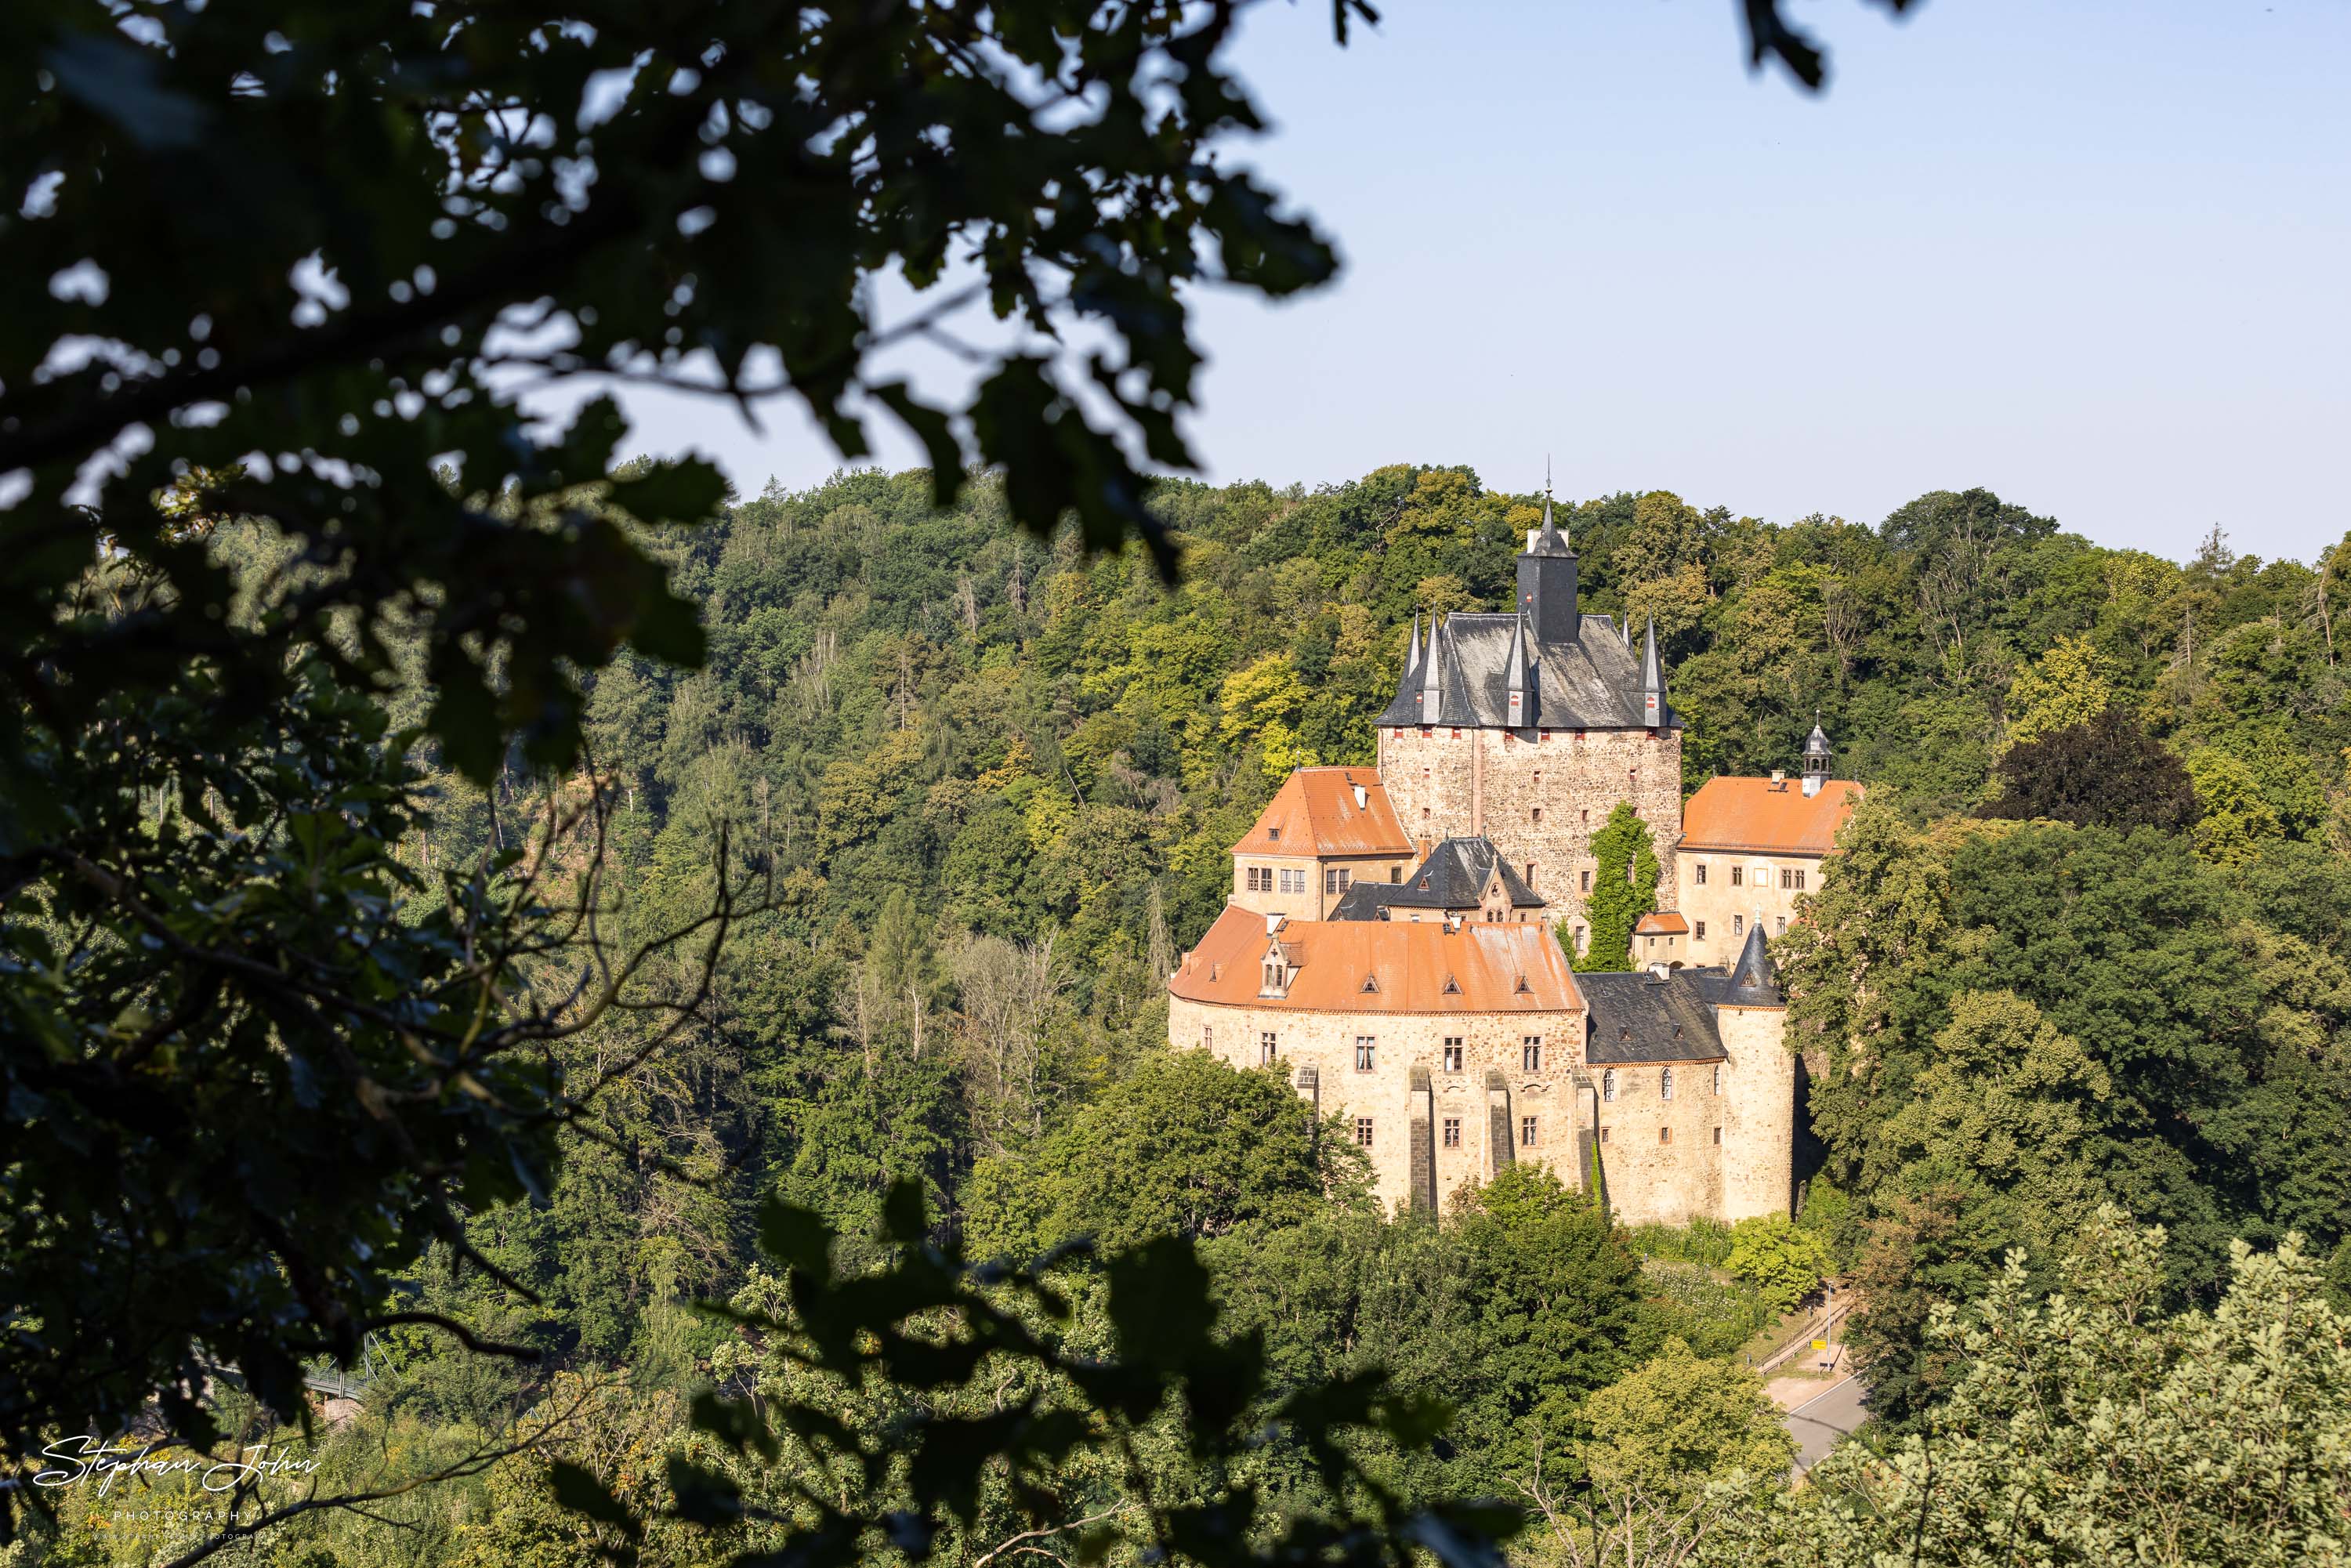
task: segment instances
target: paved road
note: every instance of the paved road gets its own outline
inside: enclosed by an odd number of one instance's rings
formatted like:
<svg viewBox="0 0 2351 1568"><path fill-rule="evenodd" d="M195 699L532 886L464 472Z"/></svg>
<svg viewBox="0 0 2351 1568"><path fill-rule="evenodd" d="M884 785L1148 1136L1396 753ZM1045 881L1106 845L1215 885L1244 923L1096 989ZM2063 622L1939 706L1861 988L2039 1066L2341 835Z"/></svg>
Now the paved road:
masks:
<svg viewBox="0 0 2351 1568"><path fill-rule="evenodd" d="M1857 1376L1849 1375L1784 1416L1783 1425L1799 1445L1794 1472L1800 1476L1824 1458L1839 1438L1859 1427L1867 1416L1862 1406L1866 1388Z"/></svg>

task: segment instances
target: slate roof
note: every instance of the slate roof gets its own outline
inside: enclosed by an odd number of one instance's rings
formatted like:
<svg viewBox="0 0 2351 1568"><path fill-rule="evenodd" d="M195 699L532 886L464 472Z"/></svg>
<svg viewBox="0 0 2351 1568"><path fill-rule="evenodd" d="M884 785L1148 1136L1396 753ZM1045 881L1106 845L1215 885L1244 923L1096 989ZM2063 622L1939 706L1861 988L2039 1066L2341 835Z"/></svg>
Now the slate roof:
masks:
<svg viewBox="0 0 2351 1568"><path fill-rule="evenodd" d="M1420 647L1409 651L1398 694L1375 722L1387 727L1426 725L1509 727L1508 670L1522 618L1515 612L1461 612L1447 615ZM1584 613L1579 638L1542 644L1527 634L1533 682L1533 725L1522 727L1547 729L1617 729L1644 727L1641 654L1625 642L1609 614ZM1428 665L1433 646L1437 681L1433 689L1428 685ZM1668 705L1667 725L1679 724Z"/></svg>
<svg viewBox="0 0 2351 1568"><path fill-rule="evenodd" d="M1783 1007L1775 967L1760 925L1751 928L1737 963L1727 969L1719 967L1669 969L1662 977L1651 971L1579 973L1575 977L1587 1007L1586 1060L1595 1066L1724 1060L1716 1013L1719 1007Z"/></svg>
<svg viewBox="0 0 2351 1568"><path fill-rule="evenodd" d="M1283 921L1277 936L1267 931L1267 916L1229 904L1169 979L1169 992L1187 1000L1293 1011L1439 1014L1580 1011L1583 999L1558 941L1545 924L1470 924L1451 931L1440 923ZM1278 942L1295 967L1284 998L1260 997L1265 955Z"/></svg>
<svg viewBox="0 0 2351 1568"><path fill-rule="evenodd" d="M1490 839L1480 837L1449 837L1434 847L1426 860L1399 883L1355 882L1333 907L1330 918L1342 921L1376 920L1383 907L1445 910L1475 908L1481 903L1489 880L1499 865L1506 895L1512 908L1541 908L1547 904L1501 856Z"/></svg>
<svg viewBox="0 0 2351 1568"><path fill-rule="evenodd" d="M1322 856L1408 855L1415 852L1383 788L1378 770L1373 768L1328 767L1296 769L1282 784L1249 833L1231 847L1234 854L1280 854ZM1357 806L1355 790L1364 791L1364 804Z"/></svg>
<svg viewBox="0 0 2351 1568"><path fill-rule="evenodd" d="M1791 779L1775 785L1770 779L1719 777L1704 784L1685 805L1680 849L1748 851L1766 853L1826 856L1834 847L1835 835L1863 796L1863 785L1846 780L1828 780L1814 796L1804 796L1800 782Z"/></svg>
<svg viewBox="0 0 2351 1568"><path fill-rule="evenodd" d="M1726 988L1712 998L1719 1004L1772 1007L1783 1005L1783 997L1759 916L1751 925L1740 957L1731 969Z"/></svg>
<svg viewBox="0 0 2351 1568"><path fill-rule="evenodd" d="M1704 978L1723 979L1724 971L1679 969L1660 977L1646 971L1579 974L1576 978L1587 1004L1586 1061L1595 1065L1720 1061L1726 1059Z"/></svg>

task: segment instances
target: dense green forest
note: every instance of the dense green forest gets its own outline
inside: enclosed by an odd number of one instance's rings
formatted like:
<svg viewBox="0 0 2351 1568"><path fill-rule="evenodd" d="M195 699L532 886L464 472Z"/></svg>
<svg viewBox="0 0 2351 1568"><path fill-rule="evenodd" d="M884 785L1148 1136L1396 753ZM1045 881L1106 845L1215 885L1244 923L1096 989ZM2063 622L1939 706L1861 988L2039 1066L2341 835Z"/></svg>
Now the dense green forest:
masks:
<svg viewBox="0 0 2351 1568"><path fill-rule="evenodd" d="M695 1389L788 1386L795 1374L691 1301L785 1312L758 1243L770 1195L831 1223L842 1268L880 1266L892 1184L913 1177L936 1228L979 1256L1027 1256L1082 1235L1119 1248L1173 1232L1198 1240L1224 1327L1261 1334L1270 1388L1298 1388L1376 1365L1458 1408L1434 1446L1367 1436L1356 1457L1402 1495L1494 1495L1530 1511L1529 1560L1578 1562L1570 1498L1639 1498L1646 1516L1730 1517L1708 1478L1782 1470L1785 1440L1744 1359L1780 1312L1828 1270L1856 1282L1880 1444L1998 1401L1938 1305L2038 1301L2067 1269L2151 1298L2190 1340L2237 1279L2241 1315L2284 1290L2231 1244L2333 1255L2351 1228L2351 703L2334 645L2351 549L2273 563L2231 554L2218 528L2190 563L2099 547L1986 491L1926 494L1875 525L1817 517L1775 525L1654 491L1564 506L1589 608L1656 622L1685 736L1686 782L1791 766L1816 713L1870 798L1782 960L1813 1076L1804 1212L1772 1233L1629 1232L1545 1180L1515 1176L1434 1225L1380 1215L1361 1172L1277 1082L1165 1051L1159 979L1224 902L1227 851L1294 765L1368 761L1413 613L1499 606L1541 497L1491 491L1466 469L1395 466L1334 487L1166 484L1155 502L1182 562L1172 590L1141 552L1104 555L1018 530L984 476L942 513L926 473L845 472L817 489L739 500L718 527L641 535L703 617L707 660L685 671L625 653L589 691L590 768L549 779L516 753L486 792L418 752L423 814L397 847L420 920L455 872L507 850L565 875L601 863L616 940L692 923L728 878L753 892L679 1029L620 1013L559 1048L575 1072L647 1053L601 1093L551 1186L466 1219L468 1241L541 1303L434 1255L411 1281L417 1302L546 1355L537 1370L402 1328L361 1415L321 1437L347 1478L410 1476L561 1413L559 1450L655 1505ZM543 1459L525 1458L382 1505L283 1526L255 1560L327 1565L594 1562L600 1527L555 1505ZM1329 1484L1306 1450L1276 1444L1237 1463L1275 1504ZM42 1562L136 1561L156 1538L78 1518ZM1764 1512L1715 1532L1760 1562L1813 1538ZM737 1539L664 1522L647 1561L720 1561ZM1180 1487L1183 1443L1163 1422L1135 1463ZM995 1491L967 1522L971 1557L1014 1531ZM1078 1336L1100 1331L1102 1281L1078 1267ZM230 528L220 547L246 569L277 559L267 540ZM680 997L702 982L693 953L663 951ZM2116 1215L2166 1228L2147 1243Z"/></svg>

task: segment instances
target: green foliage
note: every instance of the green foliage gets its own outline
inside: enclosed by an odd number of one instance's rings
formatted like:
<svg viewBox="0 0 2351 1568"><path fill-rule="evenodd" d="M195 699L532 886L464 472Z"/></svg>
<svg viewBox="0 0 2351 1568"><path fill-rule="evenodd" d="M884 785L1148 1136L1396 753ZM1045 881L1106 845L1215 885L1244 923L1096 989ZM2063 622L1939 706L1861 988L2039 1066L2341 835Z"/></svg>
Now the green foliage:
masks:
<svg viewBox="0 0 2351 1568"><path fill-rule="evenodd" d="M674 1500L659 1513L578 1469L558 1471L556 1497L595 1524L601 1547L619 1562L636 1563L649 1526L673 1519L727 1530L744 1547L733 1562L966 1561L1021 1539L1064 1539L1093 1559L1121 1548L1213 1565L1314 1560L1361 1564L1405 1563L1426 1547L1447 1563L1486 1563L1520 1521L1510 1507L1445 1502L1417 1506L1354 1459L1348 1435L1370 1430L1408 1453L1426 1447L1447 1423L1442 1404L1395 1391L1384 1374L1367 1373L1259 1403L1267 1366L1256 1336L1220 1336L1208 1278L1187 1239L1170 1236L1101 1258L1100 1317L1090 1323L1064 1269L974 1269L930 1242L918 1188L903 1183L883 1204L893 1255L885 1266L844 1275L833 1265L834 1232L814 1213L774 1202L760 1216L761 1248L785 1269L778 1292L751 1291L722 1314L763 1337L769 1363L760 1400L696 1399L693 1425L716 1441L705 1458L673 1457L666 1476ZM1276 1511L1235 1470L1270 1435L1301 1453L1319 1486L1321 1507Z"/></svg>
<svg viewBox="0 0 2351 1568"><path fill-rule="evenodd" d="M1368 1166L1353 1143L1316 1124L1311 1109L1275 1071L1238 1071L1205 1051L1158 1051L1141 1060L1131 1076L1081 1110L1069 1124L1007 1169L977 1177L966 1227L971 1249L981 1256L1025 1257L1082 1236L1110 1249L1128 1248L1158 1237L1213 1238L1245 1224L1280 1226L1301 1223L1330 1207L1364 1209L1370 1203Z"/></svg>
<svg viewBox="0 0 2351 1568"><path fill-rule="evenodd" d="M2330 1249L2351 1225L2351 1190L2338 1150L2351 1135L2337 1093L2351 1001L2320 948L2348 909L2341 879L2304 856L2291 873L2259 861L2225 880L2177 835L2043 824L1903 825L1892 801L1865 803L1785 953L1793 1027L1821 1032L1828 1070L1812 1079L1813 1124L1827 1146L1828 1179L1853 1197L1863 1242L1853 1267L1865 1305L1854 1327L1881 1412L1914 1416L1956 1372L1924 1339L1932 1305L1985 1290L2011 1247L2048 1251L2106 1198L2162 1218L2174 1239L2166 1260L2180 1292L2217 1289L2232 1234L2268 1239L2299 1228Z"/></svg>
<svg viewBox="0 0 2351 1568"><path fill-rule="evenodd" d="M1587 1398L1583 1410L1593 1435L1577 1448L1583 1466L1594 1487L1612 1493L1638 1493L1673 1506L1703 1492L1710 1483L1731 1477L1776 1478L1792 1459L1794 1446L1756 1375L1729 1361L1702 1359L1679 1339L1668 1339L1652 1360Z"/></svg>
<svg viewBox="0 0 2351 1568"><path fill-rule="evenodd" d="M1981 813L1987 817L2014 820L2045 819L2125 831L2142 825L2175 832L2194 823L2199 808L2189 774L2177 756L2147 734L2133 717L2109 708L2085 722L2045 731L2008 749L1997 764L2001 793Z"/></svg>
<svg viewBox="0 0 2351 1568"><path fill-rule="evenodd" d="M1829 1247L1816 1232L1798 1228L1785 1214L1777 1212L1741 1219L1732 1229L1732 1245L1725 1265L1733 1275L1754 1285L1778 1312L1788 1312L1820 1286L1831 1265Z"/></svg>
<svg viewBox="0 0 2351 1568"><path fill-rule="evenodd" d="M2165 1312L2161 1228L2137 1232L2112 1207L2102 1209L2061 1260L2058 1292L2044 1298L2021 1256L2012 1255L1975 1311L1938 1310L1928 1335L1963 1370L1926 1424L1881 1456L1850 1443L1812 1471L1806 1492L1734 1517L1708 1544L1710 1563L1847 1568L1893 1562L1956 1566L1996 1561L2269 1566L2342 1560L2345 1498L2351 1493L2351 1324L2327 1301L2298 1238L2262 1254L2240 1242L2232 1248L2227 1290L2211 1311Z"/></svg>
<svg viewBox="0 0 2351 1568"><path fill-rule="evenodd" d="M1629 802L1619 801L1592 841L1593 887L1584 903L1591 922L1589 944L1577 967L1593 971L1625 971L1634 967L1631 948L1632 931L1641 917L1656 910L1660 867L1651 831Z"/></svg>
<svg viewBox="0 0 2351 1568"><path fill-rule="evenodd" d="M2107 710L2114 695L2101 655L2085 637L2062 635L2039 660L2018 674L2007 692L2008 739L2018 744L2031 742L2057 731L2088 724Z"/></svg>

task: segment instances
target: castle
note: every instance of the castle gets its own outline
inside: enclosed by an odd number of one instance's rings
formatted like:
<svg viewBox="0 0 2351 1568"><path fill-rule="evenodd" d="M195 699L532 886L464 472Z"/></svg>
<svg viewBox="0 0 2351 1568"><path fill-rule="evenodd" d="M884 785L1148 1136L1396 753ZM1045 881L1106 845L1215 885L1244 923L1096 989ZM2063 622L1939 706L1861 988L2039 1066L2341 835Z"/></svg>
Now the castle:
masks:
<svg viewBox="0 0 2351 1568"><path fill-rule="evenodd" d="M1233 892L1224 911L1168 980L1170 1045L1207 1049L1236 1066L1278 1065L1322 1114L1337 1116L1368 1155L1384 1201L1434 1212L1458 1190L1520 1160L1542 1166L1579 1190L1595 1184L1627 1221L1727 1220L1790 1209L1800 1062L1783 1040L1784 1005L1768 946L1812 888L1861 787L1827 778L1832 752L1817 724L1804 751L1802 780L1716 778L1683 803L1680 737L1652 623L1636 655L1627 628L1578 605L1577 559L1547 502L1517 564L1517 611L1414 619L1397 695L1378 717L1378 766L1296 770L1233 851ZM1660 862L1659 909L1635 928L1632 973L1576 973L1561 939L1585 949L1594 833L1622 801L1649 826Z"/></svg>

